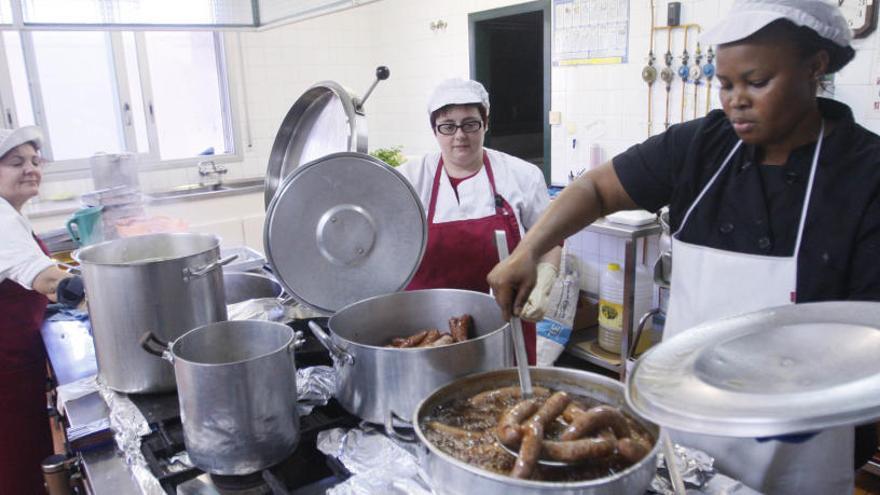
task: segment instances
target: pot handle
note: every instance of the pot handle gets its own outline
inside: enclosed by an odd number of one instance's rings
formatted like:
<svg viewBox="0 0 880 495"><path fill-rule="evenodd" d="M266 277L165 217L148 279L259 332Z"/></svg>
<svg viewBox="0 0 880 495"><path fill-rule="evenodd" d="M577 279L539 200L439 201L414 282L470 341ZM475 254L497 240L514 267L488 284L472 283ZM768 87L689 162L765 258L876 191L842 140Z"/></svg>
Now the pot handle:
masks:
<svg viewBox="0 0 880 495"><path fill-rule="evenodd" d="M223 266L233 261L239 257L235 254L224 258L222 258L212 262L202 267L192 268L187 267L183 269L183 279L186 283L192 279L202 277L218 267Z"/></svg>
<svg viewBox="0 0 880 495"><path fill-rule="evenodd" d="M139 341L140 345L146 352L167 360L173 363L173 358L169 350L169 344L162 341L155 336L151 331L148 331L143 334Z"/></svg>
<svg viewBox="0 0 880 495"><path fill-rule="evenodd" d="M396 420L412 428L412 424L409 422L401 418L395 413L389 409L385 419L384 429L387 436L396 440L407 443L415 443L417 439L414 433L404 434L398 432L395 427L394 422Z"/></svg>
<svg viewBox="0 0 880 495"><path fill-rule="evenodd" d="M342 349L332 341L331 337L316 323L311 320L308 324L312 333L319 341L330 353L334 358L340 360L349 365L354 365L354 357L344 349Z"/></svg>

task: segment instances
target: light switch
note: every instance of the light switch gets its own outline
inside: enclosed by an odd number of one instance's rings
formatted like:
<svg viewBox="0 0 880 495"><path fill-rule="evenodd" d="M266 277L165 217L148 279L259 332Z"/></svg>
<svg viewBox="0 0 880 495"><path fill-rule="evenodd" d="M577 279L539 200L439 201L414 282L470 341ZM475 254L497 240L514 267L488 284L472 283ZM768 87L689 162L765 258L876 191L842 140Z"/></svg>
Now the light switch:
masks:
<svg viewBox="0 0 880 495"><path fill-rule="evenodd" d="M549 114L549 124L552 125L557 125L561 124L561 112L557 111L550 111Z"/></svg>

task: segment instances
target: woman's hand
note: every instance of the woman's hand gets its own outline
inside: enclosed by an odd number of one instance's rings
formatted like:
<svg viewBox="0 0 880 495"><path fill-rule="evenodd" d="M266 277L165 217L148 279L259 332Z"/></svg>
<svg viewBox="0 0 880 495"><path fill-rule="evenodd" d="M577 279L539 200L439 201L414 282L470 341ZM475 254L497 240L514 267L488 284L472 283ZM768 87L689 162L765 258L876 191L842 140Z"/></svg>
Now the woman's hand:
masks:
<svg viewBox="0 0 880 495"><path fill-rule="evenodd" d="M508 320L514 315L519 315L535 284L537 275L537 259L519 245L510 257L496 265L488 275L487 280L494 294L496 301L501 308L504 320Z"/></svg>

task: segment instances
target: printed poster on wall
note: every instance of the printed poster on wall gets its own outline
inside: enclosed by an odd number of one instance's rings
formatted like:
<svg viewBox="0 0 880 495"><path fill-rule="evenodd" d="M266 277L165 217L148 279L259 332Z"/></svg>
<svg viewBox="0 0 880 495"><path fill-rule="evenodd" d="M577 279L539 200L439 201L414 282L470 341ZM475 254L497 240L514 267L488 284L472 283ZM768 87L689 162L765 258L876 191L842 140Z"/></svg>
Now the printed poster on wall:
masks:
<svg viewBox="0 0 880 495"><path fill-rule="evenodd" d="M591 64L618 64L627 62L629 15L629 0L553 0L553 64L557 66Z"/></svg>

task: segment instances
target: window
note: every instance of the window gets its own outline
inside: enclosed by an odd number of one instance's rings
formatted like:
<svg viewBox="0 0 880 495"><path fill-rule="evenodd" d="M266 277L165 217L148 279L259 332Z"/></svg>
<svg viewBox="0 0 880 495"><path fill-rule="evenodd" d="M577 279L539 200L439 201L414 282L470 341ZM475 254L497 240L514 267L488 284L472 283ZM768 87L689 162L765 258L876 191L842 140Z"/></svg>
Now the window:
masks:
<svg viewBox="0 0 880 495"><path fill-rule="evenodd" d="M120 31L5 31L3 35L3 55L0 60L0 93L6 127L36 123L47 133L43 155L56 162L51 171L88 170L90 157L99 152L129 152L139 154L140 164L194 159L200 154L234 155L235 151L222 35L207 31L124 32Z"/></svg>

